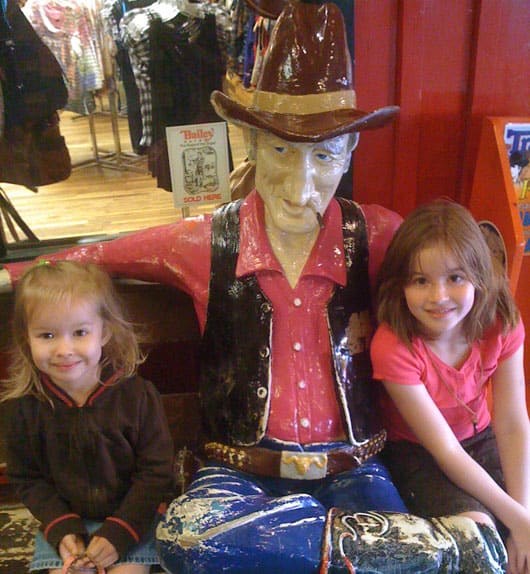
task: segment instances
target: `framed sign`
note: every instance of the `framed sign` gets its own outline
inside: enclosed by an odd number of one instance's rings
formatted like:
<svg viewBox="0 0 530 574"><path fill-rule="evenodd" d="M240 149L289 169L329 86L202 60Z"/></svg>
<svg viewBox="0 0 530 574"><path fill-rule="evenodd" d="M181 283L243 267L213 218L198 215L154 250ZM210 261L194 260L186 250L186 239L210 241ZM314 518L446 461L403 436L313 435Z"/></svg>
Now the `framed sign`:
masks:
<svg viewBox="0 0 530 574"><path fill-rule="evenodd" d="M223 203L230 200L229 177L228 144L226 123L222 122L212 123L187 125L166 127L166 131L172 188L175 207L197 207L201 205L213 203Z"/></svg>

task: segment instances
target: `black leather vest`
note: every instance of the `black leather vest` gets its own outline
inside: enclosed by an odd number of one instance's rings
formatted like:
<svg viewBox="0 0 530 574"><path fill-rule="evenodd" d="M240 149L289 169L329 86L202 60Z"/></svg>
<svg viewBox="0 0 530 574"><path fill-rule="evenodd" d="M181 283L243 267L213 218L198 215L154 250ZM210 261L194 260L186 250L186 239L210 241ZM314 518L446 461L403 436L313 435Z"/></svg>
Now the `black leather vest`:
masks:
<svg viewBox="0 0 530 574"><path fill-rule="evenodd" d="M236 279L235 271L239 248L239 210L241 202L237 201L222 206L214 213L212 225L212 255L208 310L203 340L200 390L205 428L209 439L232 445L254 445L264 436L269 412L270 382L272 306L259 287L255 276ZM349 442L360 445L381 428L376 419L376 386L372 381L368 346L370 334L370 291L368 269L368 245L365 221L361 209L354 202L338 198L342 209L344 246L347 271L347 283L344 288L337 286L328 306L328 316L333 363L330 367L335 374L337 399L341 408L344 428Z"/></svg>

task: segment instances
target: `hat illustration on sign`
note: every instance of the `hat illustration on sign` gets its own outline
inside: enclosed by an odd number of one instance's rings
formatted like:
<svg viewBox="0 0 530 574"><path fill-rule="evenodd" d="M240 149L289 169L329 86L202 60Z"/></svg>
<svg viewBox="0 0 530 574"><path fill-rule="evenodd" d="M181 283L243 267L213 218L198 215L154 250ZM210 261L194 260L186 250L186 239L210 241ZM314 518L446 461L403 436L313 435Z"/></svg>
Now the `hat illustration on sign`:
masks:
<svg viewBox="0 0 530 574"><path fill-rule="evenodd" d="M231 122L268 131L287 141L316 142L332 138L343 134L381 127L391 121L399 111L398 106L388 106L372 112L361 111L356 106L356 96L353 87L351 58L347 46L347 38L342 14L337 4L329 3L318 5L291 1L285 7L277 19L250 106L246 106L218 91L212 93L211 102L218 115Z"/></svg>

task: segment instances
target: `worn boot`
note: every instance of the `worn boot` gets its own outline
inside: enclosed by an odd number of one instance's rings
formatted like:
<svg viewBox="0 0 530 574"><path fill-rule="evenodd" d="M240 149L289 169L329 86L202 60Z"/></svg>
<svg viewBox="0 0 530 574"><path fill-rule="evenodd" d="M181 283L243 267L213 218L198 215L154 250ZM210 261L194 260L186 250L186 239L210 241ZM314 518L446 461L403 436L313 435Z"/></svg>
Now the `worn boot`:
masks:
<svg viewBox="0 0 530 574"><path fill-rule="evenodd" d="M469 518L458 516L424 519L407 514L384 512L363 512L353 513L332 508L328 513L322 549L322 558L320 574L478 574L501 574L505 572L506 554L503 544L495 530L487 526L477 524Z"/></svg>

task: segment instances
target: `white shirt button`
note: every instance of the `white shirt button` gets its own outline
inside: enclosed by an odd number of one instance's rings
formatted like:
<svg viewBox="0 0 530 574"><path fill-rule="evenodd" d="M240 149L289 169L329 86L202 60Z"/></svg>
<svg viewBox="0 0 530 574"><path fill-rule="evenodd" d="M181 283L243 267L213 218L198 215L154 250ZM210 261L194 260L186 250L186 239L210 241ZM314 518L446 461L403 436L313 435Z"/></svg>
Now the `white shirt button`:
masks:
<svg viewBox="0 0 530 574"><path fill-rule="evenodd" d="M294 299L293 303L295 307L299 307L303 304L302 303L301 299L297 297L297 298Z"/></svg>
<svg viewBox="0 0 530 574"><path fill-rule="evenodd" d="M306 382L303 380L302 380L298 382L298 387L301 389L305 389L306 387Z"/></svg>
<svg viewBox="0 0 530 574"><path fill-rule="evenodd" d="M295 342L293 345L293 349L296 351L300 351L302 348L302 346L300 342Z"/></svg>
<svg viewBox="0 0 530 574"><path fill-rule="evenodd" d="M304 428L308 428L310 425L310 420L304 417L300 421L300 425Z"/></svg>

